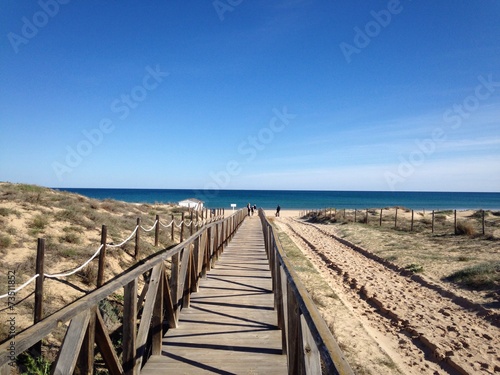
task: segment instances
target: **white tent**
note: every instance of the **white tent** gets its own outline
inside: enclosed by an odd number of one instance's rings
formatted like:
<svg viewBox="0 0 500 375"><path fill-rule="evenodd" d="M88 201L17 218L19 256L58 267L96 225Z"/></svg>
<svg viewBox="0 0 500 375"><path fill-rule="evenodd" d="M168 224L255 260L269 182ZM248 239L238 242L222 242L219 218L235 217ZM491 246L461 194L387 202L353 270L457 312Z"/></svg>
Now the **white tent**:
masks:
<svg viewBox="0 0 500 375"><path fill-rule="evenodd" d="M195 210L196 211L200 211L204 208L203 207L204 202L195 198L190 198L181 201L177 204L182 207L187 207Z"/></svg>

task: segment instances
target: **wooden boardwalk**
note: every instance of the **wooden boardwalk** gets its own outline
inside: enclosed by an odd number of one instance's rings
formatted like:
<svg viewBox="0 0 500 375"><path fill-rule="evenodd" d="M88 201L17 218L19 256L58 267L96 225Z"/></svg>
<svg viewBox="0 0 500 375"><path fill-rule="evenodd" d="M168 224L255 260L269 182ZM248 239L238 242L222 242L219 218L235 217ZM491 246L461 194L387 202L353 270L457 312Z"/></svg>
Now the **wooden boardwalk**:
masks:
<svg viewBox="0 0 500 375"><path fill-rule="evenodd" d="M191 306L180 311L179 327L168 331L162 342L162 355L150 357L141 373L142 375L172 374L287 374L287 360L281 349L281 332L277 327L277 314L273 307L272 281L264 246L262 227L260 218L256 215L246 219L222 254L215 266L200 283L200 291L191 295Z"/></svg>

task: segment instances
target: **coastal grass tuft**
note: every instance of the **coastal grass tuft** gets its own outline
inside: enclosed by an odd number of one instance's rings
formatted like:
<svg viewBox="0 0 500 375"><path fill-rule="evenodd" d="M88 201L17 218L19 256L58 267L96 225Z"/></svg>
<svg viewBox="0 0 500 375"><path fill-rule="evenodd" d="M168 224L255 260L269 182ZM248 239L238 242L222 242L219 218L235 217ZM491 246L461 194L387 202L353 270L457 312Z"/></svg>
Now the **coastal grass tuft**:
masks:
<svg viewBox="0 0 500 375"><path fill-rule="evenodd" d="M457 224L456 230L456 234L459 235L466 235L471 237L475 235L476 231L472 223L463 221L459 221Z"/></svg>
<svg viewBox="0 0 500 375"><path fill-rule="evenodd" d="M500 285L500 261L494 262L482 263L474 266L468 267L453 273L444 280L446 280L474 290L490 290L497 289Z"/></svg>

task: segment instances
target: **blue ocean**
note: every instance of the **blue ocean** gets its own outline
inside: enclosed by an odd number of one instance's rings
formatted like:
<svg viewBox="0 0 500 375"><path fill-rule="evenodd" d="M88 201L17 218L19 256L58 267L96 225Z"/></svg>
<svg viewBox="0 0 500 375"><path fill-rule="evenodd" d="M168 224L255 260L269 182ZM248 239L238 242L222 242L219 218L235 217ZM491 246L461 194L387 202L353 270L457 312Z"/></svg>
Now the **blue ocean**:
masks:
<svg viewBox="0 0 500 375"><path fill-rule="evenodd" d="M284 209L303 210L301 209L340 208L364 209L369 208L381 208L398 206L413 209L500 209L500 193L444 192L392 192L370 191L309 191L287 190L202 190L180 189L130 189L90 188L57 188L61 190L77 193L91 198L102 199L110 199L138 203L175 203L188 198L196 198L202 200L206 208L230 208L233 203L238 208L243 208L249 203L265 209L274 209L278 204Z"/></svg>

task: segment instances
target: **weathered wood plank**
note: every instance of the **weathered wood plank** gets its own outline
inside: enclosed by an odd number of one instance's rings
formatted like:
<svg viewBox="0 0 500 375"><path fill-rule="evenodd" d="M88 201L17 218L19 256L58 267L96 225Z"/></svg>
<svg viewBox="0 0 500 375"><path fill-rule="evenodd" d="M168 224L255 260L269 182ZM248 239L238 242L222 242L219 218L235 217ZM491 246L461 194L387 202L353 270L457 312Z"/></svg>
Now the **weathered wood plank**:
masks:
<svg viewBox="0 0 500 375"><path fill-rule="evenodd" d="M53 373L55 375L62 375L73 374L79 354L90 318L90 310L83 311L72 319L68 328L55 365Z"/></svg>
<svg viewBox="0 0 500 375"><path fill-rule="evenodd" d="M118 357L114 349L111 339L108 334L104 321L99 309L97 309L96 320L96 335L95 337L97 346L102 355L104 362L105 360L106 365L109 370L111 375L122 375L124 372Z"/></svg>
<svg viewBox="0 0 500 375"><path fill-rule="evenodd" d="M165 336L161 355L151 357L142 369L141 374L195 374L212 372L222 374L287 374L286 356L283 356L281 331L277 328L277 315L274 309L274 299L272 291L272 280L263 241L261 226L257 216L246 220L241 228L227 245L212 269L199 284L199 293L192 294L190 307L181 310L178 328L169 330ZM215 231L211 243L215 251L219 234Z"/></svg>
<svg viewBox="0 0 500 375"><path fill-rule="evenodd" d="M145 304L136 339L136 351L137 349L135 364L135 372L138 373L141 367L146 347L145 348L156 300L159 282L163 272L163 264L158 264L153 269L150 280L148 291L145 300Z"/></svg>

